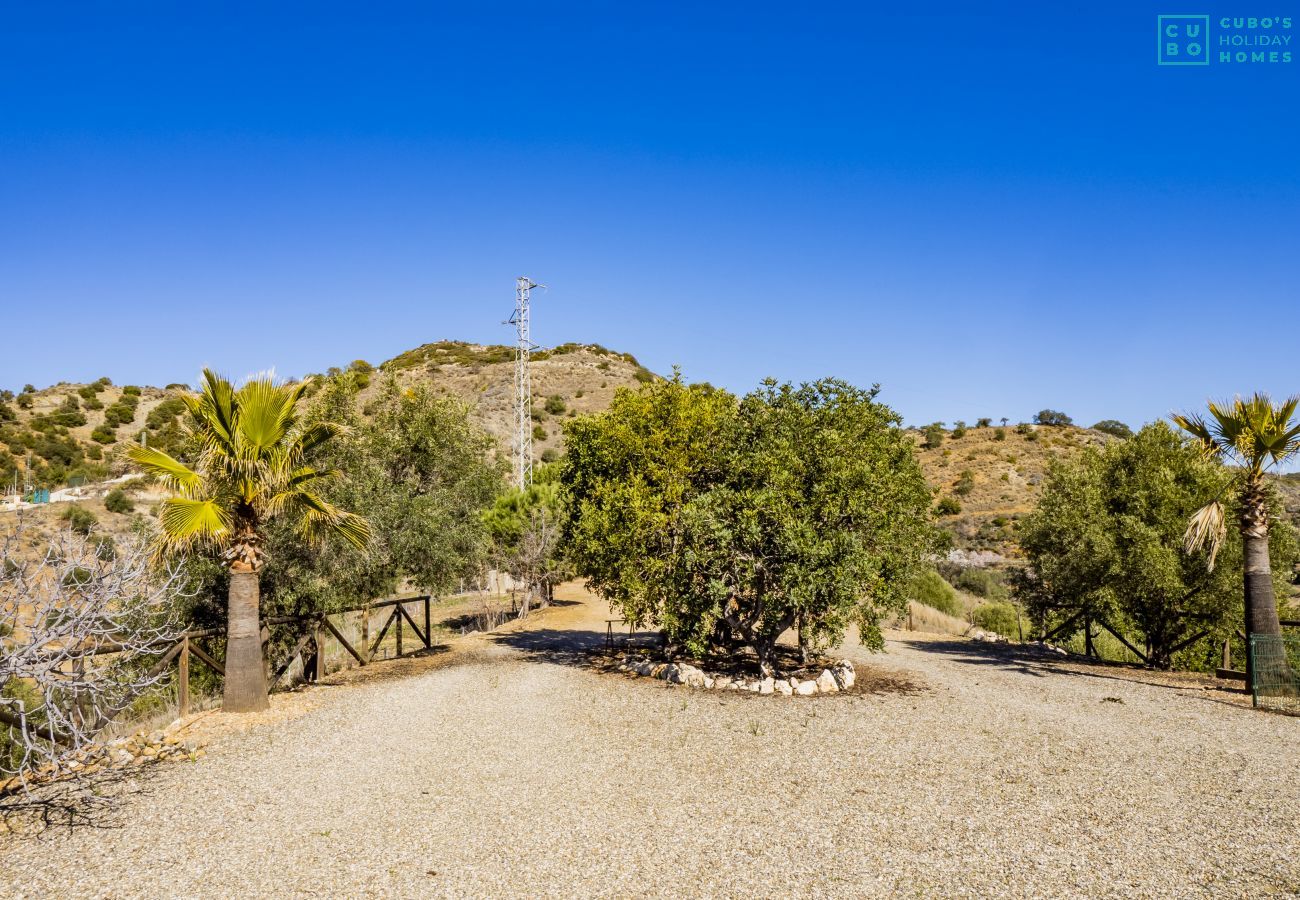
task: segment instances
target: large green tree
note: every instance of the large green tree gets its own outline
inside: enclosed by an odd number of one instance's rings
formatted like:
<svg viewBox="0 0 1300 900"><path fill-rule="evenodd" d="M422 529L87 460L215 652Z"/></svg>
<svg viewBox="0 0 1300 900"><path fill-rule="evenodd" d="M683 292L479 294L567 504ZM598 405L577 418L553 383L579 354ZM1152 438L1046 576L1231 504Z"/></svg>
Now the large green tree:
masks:
<svg viewBox="0 0 1300 900"><path fill-rule="evenodd" d="M794 627L807 645L820 648L840 641L849 623L857 623L867 646L881 647L880 618L906 604L902 590L936 540L929 519L930 492L896 413L876 400L876 393L830 379L796 387L768 382L742 400L706 385L687 385L678 378L618 393L608 412L574 421L566 429L567 455L561 476L571 503L570 548L579 571L634 624L658 624L670 642L697 654L739 643L752 648L764 675L773 672L777 638Z"/></svg>
<svg viewBox="0 0 1300 900"><path fill-rule="evenodd" d="M1108 623L1127 638L1141 642L1151 666L1169 668L1178 654L1208 635L1220 637L1231 633L1231 624L1242 604L1241 584L1222 567L1210 569L1204 552L1189 557L1183 546L1187 520L1208 494L1220 488L1226 475L1224 467L1205 456L1164 422L1146 426L1130 440L1087 449L1073 460L1054 463L1036 510L1020 522L1019 541L1029 564L1016 580L1018 596L1039 621L1055 624L1092 619ZM1289 531L1278 531L1275 552L1280 560L1294 557L1294 547ZM1240 560L1241 542L1232 540L1221 550L1229 564ZM1186 651L1183 661L1210 664L1212 653Z"/></svg>
<svg viewBox="0 0 1300 900"><path fill-rule="evenodd" d="M349 371L327 381L316 395L309 416L313 420L347 423L346 434L320 449L311 461L319 467L347 471L348 477L328 485L325 495L330 502L363 514L370 524L371 536L365 556L335 552L343 548L327 545L325 553L302 544L286 524L271 528L268 543L273 552L266 574L268 602L280 613L326 612L405 590L439 594L459 589L462 579L476 576L489 556L490 536L481 515L503 487L505 465L495 456L493 438L471 421L467 406L421 385L404 388L389 377L365 403L365 415L358 408L356 372Z"/></svg>
<svg viewBox="0 0 1300 900"><path fill-rule="evenodd" d="M254 377L236 389L229 381L205 369L199 394L181 393L189 415L188 442L195 457L187 464L156 448L132 444L127 456L145 471L178 494L162 502L158 547L161 552L183 552L215 548L228 571L227 640L223 709L230 712L257 711L269 705L260 631L260 574L266 562L266 528L276 518L291 521L300 540L313 543L326 533L335 534L356 548L364 547L371 533L367 520L326 500L318 490L340 474L337 470L317 468L306 462L314 450L342 433L342 425L328 421L303 422L299 405L308 383L278 384L268 377Z"/></svg>
<svg viewBox="0 0 1300 900"><path fill-rule="evenodd" d="M1235 464L1231 479L1216 492L1217 496L1191 516L1186 537L1188 550L1193 552L1204 546L1209 548L1208 566L1212 567L1226 536L1229 510L1222 498L1224 494L1234 495L1237 527L1245 549L1242 568L1245 597L1245 634L1280 636L1281 630L1270 551L1270 489L1265 475L1300 454L1300 422L1295 418L1300 397L1292 397L1277 404L1266 394L1256 393L1249 398L1236 397L1232 402L1209 402L1208 419L1197 414L1177 414L1171 418L1194 438L1208 457Z"/></svg>

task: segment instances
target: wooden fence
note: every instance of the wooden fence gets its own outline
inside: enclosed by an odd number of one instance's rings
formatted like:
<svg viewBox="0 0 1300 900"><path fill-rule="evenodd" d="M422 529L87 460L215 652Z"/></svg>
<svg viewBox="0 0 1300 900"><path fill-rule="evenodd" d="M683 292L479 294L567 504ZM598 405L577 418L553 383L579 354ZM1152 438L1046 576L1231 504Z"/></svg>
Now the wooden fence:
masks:
<svg viewBox="0 0 1300 900"><path fill-rule="evenodd" d="M423 595L377 601L366 605L328 613L268 617L262 620L262 638L264 647L269 643L271 626L293 625L297 639L289 653L271 672L267 690L274 691L291 668L295 660L301 660L310 680L317 680L325 675L324 639L326 634L332 635L359 666L369 665L391 630L395 630L395 657L405 656L404 623L409 626L418 642L411 652L432 649L431 596ZM157 647L158 658L148 672L148 678L159 676L175 662L177 674L179 715L186 716L190 710L189 674L192 661L196 661L224 678L224 666L199 642L224 635L225 628L187 630L174 642ZM332 617L362 612L360 650L349 640ZM373 642L369 638L370 619L375 610L391 609ZM87 654L93 656L121 653L124 647L105 643ZM109 725L121 710L101 716L91 730L99 732ZM421 603L422 624L405 608L412 603ZM66 744L71 739L56 732L43 736ZM312 647L310 656L303 655Z"/></svg>
<svg viewBox="0 0 1300 900"><path fill-rule="evenodd" d="M1094 645L1094 625L1099 626L1115 638L1144 664L1149 664L1148 655L1137 648L1122 634L1104 619L1081 611L1042 636L1042 641L1051 640L1063 633L1074 633L1082 620L1085 639L1085 656L1097 659L1101 658ZM1246 673L1232 668L1231 638L1225 638L1221 650L1221 665L1216 670L1216 678L1246 681ZM1209 629L1203 629L1172 647L1171 653L1180 651L1209 636ZM1300 620L1281 620L1282 627L1300 627ZM1236 634L1242 641L1246 641L1245 633L1238 629Z"/></svg>

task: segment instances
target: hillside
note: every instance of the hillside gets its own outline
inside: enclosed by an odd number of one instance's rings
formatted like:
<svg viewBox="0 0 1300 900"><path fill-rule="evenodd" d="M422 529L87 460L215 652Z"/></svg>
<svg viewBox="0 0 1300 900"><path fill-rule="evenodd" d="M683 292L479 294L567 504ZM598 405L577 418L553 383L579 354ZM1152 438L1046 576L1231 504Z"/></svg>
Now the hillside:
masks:
<svg viewBox="0 0 1300 900"><path fill-rule="evenodd" d="M1019 553L1015 543L1016 522L1034 508L1046 472L1054 459L1068 457L1089 446L1100 446L1118 439L1102 432L1071 426L1018 426L971 427L963 432L945 431L937 446L927 447L922 430L914 431L918 454L928 481L935 490L940 525L952 534L955 548L967 551L985 550L1012 557ZM945 499L960 506L960 512L945 512Z"/></svg>
<svg viewBox="0 0 1300 900"><path fill-rule="evenodd" d="M607 408L617 388L634 385L655 377L630 354L618 353L596 345L570 343L532 353L531 377L533 400L534 454L537 459L558 454L562 441L561 424L567 418ZM435 389L469 403L475 419L506 449L510 447L513 424L514 347L496 345L482 346L449 340L420 346L381 364L381 372L394 374L403 384L425 382ZM371 378L369 386L362 392L362 403L378 389L382 379Z"/></svg>
<svg viewBox="0 0 1300 900"><path fill-rule="evenodd" d="M14 481L52 488L80 481L97 481L126 472L120 448L143 435L151 446L172 448L181 435L178 417L185 407L171 395L178 387L117 386L105 377L91 384L61 383L42 389L29 385L21 391L0 393L0 494L7 494ZM392 374L403 384L424 383L470 404L472 416L508 450L512 424L514 353L513 347L446 341L423 345L375 366L360 360L350 364L366 385L361 393L362 405L378 391L385 375ZM632 357L596 345L570 344L534 352L532 369L534 452L538 459L558 454L563 419L608 407L615 390L655 378Z"/></svg>
<svg viewBox="0 0 1300 900"><path fill-rule="evenodd" d="M184 408L168 388L114 385L106 378L88 385L68 383L0 395L0 493L7 493L16 472L31 464L37 485L57 487L79 478L95 481L127 472L119 448L142 434L152 446L172 447L181 435L179 416ZM988 551L1016 558L1015 531L1018 520L1032 509L1051 460L1115 440L1110 434L1072 426L1007 425L944 431L933 447L920 429L911 430L926 477L936 492L940 525L952 534L954 548L965 551ZM361 394L362 406L377 393L389 373L405 385L422 383L469 403L475 420L497 438L503 452L508 452L512 423L514 349L508 346L442 341L419 346L375 366L359 359L349 366L364 385ZM618 387L631 386L656 378L632 356L596 345L571 343L534 352L532 372L536 458L553 458L561 449L563 420L606 408ZM1300 474L1277 479L1284 506L1300 522Z"/></svg>

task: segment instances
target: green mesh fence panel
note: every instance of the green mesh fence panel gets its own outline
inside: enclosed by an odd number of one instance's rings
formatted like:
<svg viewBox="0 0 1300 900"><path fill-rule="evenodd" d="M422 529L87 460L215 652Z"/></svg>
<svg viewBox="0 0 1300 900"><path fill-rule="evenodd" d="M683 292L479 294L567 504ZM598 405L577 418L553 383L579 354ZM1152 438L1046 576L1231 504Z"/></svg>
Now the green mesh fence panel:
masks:
<svg viewBox="0 0 1300 900"><path fill-rule="evenodd" d="M1253 674L1252 692L1255 706L1293 714L1300 715L1300 636L1286 635L1252 635L1250 639L1250 650Z"/></svg>

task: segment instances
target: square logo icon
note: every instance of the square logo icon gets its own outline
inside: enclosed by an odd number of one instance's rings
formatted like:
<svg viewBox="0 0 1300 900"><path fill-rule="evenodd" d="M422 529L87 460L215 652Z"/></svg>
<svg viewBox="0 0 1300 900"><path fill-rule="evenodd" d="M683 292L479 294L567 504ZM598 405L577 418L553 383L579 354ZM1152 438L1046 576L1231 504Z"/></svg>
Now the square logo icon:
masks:
<svg viewBox="0 0 1300 900"><path fill-rule="evenodd" d="M1209 15L1158 15L1157 20L1157 65L1184 66L1200 66L1209 65L1208 35Z"/></svg>

